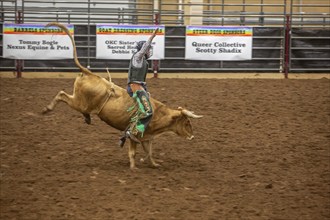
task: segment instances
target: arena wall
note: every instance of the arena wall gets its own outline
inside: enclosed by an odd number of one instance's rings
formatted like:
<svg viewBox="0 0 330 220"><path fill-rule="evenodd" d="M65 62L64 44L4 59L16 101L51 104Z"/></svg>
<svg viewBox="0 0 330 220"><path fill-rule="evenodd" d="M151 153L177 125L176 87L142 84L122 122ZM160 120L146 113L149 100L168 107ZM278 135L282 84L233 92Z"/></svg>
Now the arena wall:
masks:
<svg viewBox="0 0 330 220"><path fill-rule="evenodd" d="M101 60L95 58L96 48L95 25L100 23L125 24L158 24L165 25L166 30L165 41L165 59L158 62L157 66L150 62L151 70L159 72L243 72L261 72L293 73L297 72L310 73L325 73L330 72L330 26L329 1L323 0L317 0L312 3L304 0L230 0L172 0L136 1L126 0L111 2L88 1L89 3L78 0L68 2L58 1L28 1L5 0L0 2L1 12L0 23L46 23L53 21L64 23L70 23L75 25L75 39L77 43L78 56L84 66L88 66L94 71L104 71L104 67L108 67L113 71L127 71L128 65L128 60ZM250 26L254 28L253 39L253 55L252 60L244 61L204 61L194 62L184 59L185 47L185 31L186 25L202 25L231 26ZM0 71L47 71L78 71L72 60L54 61L34 61L30 60L20 61L2 58L2 24L0 30Z"/></svg>

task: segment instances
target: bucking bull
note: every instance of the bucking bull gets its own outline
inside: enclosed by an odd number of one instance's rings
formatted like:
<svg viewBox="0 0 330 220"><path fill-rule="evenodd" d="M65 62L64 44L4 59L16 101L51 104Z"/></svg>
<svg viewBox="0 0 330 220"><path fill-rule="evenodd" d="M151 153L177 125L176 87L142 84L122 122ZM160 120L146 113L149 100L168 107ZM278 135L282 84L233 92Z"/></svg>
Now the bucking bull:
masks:
<svg viewBox="0 0 330 220"><path fill-rule="evenodd" d="M51 112L59 101L63 102L67 104L72 108L82 113L87 124L91 124L91 119L90 114L95 113L104 122L118 130L123 131L128 127L132 114L128 109L135 104L134 100L127 94L126 90L118 86L111 81L110 73L108 72L109 76L109 80L94 74L88 69L82 66L78 60L75 42L72 36L66 26L55 22L51 22L45 27L56 26L62 29L70 38L72 42L75 63L81 72L75 79L74 86L73 95L70 95L61 90L50 103L44 108L43 113ZM182 137L185 137L190 140L194 138L190 118L201 118L202 116L196 115L192 112L182 108L172 109L155 99L151 98L151 104L154 110L154 114L152 119L142 138L139 138L140 143L130 140L128 154L130 162L130 169L136 169L135 160L136 150L137 144L141 144L147 155L145 159L149 159L152 165L156 167L161 165L157 164L152 156L152 142L155 137L166 132L173 132Z"/></svg>

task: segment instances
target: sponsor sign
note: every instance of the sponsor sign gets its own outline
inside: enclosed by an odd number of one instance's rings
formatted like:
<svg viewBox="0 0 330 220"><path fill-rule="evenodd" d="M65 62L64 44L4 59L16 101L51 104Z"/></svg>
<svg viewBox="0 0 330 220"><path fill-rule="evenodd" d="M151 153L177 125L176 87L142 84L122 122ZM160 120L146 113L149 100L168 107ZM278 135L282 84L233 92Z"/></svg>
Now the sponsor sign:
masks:
<svg viewBox="0 0 330 220"><path fill-rule="evenodd" d="M252 59L252 37L253 31L252 27L237 27L203 26L186 26L186 42L185 59L190 60L247 60Z"/></svg>
<svg viewBox="0 0 330 220"><path fill-rule="evenodd" d="M57 27L47 27L46 29L44 24L12 24L5 23L3 26L3 57L11 59L23 59L40 60L44 60L73 59L73 50L71 41L64 31ZM74 25L66 25L73 36L74 30Z"/></svg>
<svg viewBox="0 0 330 220"><path fill-rule="evenodd" d="M164 59L164 44L165 26L156 26L134 25L121 25L101 24L97 24L96 29L96 58L101 59L131 59L132 56L136 51L135 47L138 41L147 41L152 34L156 28L160 28L152 42L152 56L148 59L155 60Z"/></svg>

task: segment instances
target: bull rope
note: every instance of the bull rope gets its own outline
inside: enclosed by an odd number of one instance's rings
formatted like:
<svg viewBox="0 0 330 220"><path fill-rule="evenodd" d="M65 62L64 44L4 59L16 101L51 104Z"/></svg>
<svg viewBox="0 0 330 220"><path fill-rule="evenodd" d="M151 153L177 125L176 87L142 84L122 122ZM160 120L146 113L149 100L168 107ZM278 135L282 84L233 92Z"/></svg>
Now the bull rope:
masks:
<svg viewBox="0 0 330 220"><path fill-rule="evenodd" d="M112 94L113 93L109 92L109 89L107 93L108 95L101 107L97 113L97 115L102 111L105 105L109 100Z"/></svg>
<svg viewBox="0 0 330 220"><path fill-rule="evenodd" d="M110 90L107 90L108 94L108 95L106 99L97 113L98 114L102 111L105 105L108 101L110 98L112 94L113 93L108 91ZM111 83L111 89L114 93L115 90L114 89L114 84L111 79L111 75L107 67L106 69L108 74L109 80L110 85Z"/></svg>

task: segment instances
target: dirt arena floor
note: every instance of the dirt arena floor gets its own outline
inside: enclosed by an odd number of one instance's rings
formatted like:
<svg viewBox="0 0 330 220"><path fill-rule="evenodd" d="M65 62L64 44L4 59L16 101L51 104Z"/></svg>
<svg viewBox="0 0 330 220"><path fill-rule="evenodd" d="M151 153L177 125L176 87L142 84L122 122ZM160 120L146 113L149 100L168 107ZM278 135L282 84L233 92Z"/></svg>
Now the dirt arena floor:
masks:
<svg viewBox="0 0 330 220"><path fill-rule="evenodd" d="M1 166L0 174L1 180L1 220L38 219L42 220L73 219L92 220L125 219L184 220L188 219L227 220L245 219L270 220L330 220L330 79L305 80L263 79L147 79L153 97L173 108L185 107L205 117L192 121L196 139L188 141L170 134L159 137L154 144L155 159L163 160L162 167L153 169L148 163L137 162L138 171L130 171L126 145L121 149L117 144L121 133L105 124L94 115L90 126L85 123L82 115L62 103L49 115L42 115L41 111L61 89L71 93L74 79L26 79L0 78ZM112 79L117 85L124 86L126 79ZM143 150L138 148L137 160L145 155Z"/></svg>

